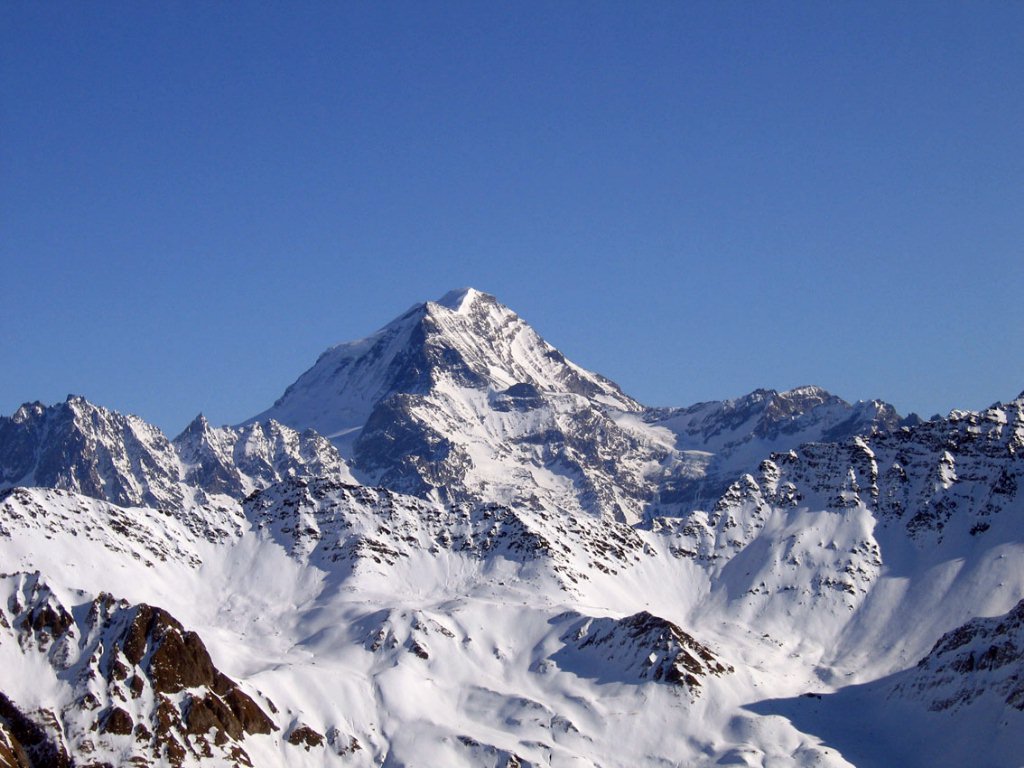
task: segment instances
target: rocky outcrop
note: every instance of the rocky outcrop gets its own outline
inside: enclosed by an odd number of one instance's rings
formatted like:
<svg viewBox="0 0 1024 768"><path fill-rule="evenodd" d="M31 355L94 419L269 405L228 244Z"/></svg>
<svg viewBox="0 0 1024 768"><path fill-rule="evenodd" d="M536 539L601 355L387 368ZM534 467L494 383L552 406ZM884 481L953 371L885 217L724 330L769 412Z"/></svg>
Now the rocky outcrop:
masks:
<svg viewBox="0 0 1024 768"><path fill-rule="evenodd" d="M594 676L600 681L635 682L651 681L679 687L696 696L707 678L733 673L733 667L720 661L714 652L670 621L644 611L620 619L584 617L576 622L561 637L566 646L552 657L560 667L584 676Z"/></svg>
<svg viewBox="0 0 1024 768"><path fill-rule="evenodd" d="M250 496L243 507L256 529L281 544L294 558L329 569L373 566L386 568L422 552L437 554L443 550L480 561L499 556L519 564L544 563L567 589L596 573L615 573L653 554L633 528L613 520L480 503L449 504L427 501L380 488L371 488L311 478L293 478Z"/></svg>
<svg viewBox="0 0 1024 768"><path fill-rule="evenodd" d="M995 699L1005 706L1024 712L1024 599L1007 613L993 618L975 619L943 636L912 671L901 677L895 688L897 695L924 700L932 711L955 711L970 706L983 697Z"/></svg>
<svg viewBox="0 0 1024 768"><path fill-rule="evenodd" d="M74 702L55 713L19 713L15 703L6 700L2 714L10 732L30 757L41 749L60 754L123 755L125 737L131 737L132 753L143 759L180 765L188 760L215 757L240 765L251 765L243 745L246 736L270 733L278 728L257 701L216 668L202 640L162 609L144 604L133 605L106 594L68 606L38 574L19 573L0 578L6 601L0 608L3 619L1 632L27 652L45 656L55 680L68 687L66 698ZM60 737L60 742L47 735L47 722ZM77 601L86 597L80 593L72 596Z"/></svg>
<svg viewBox="0 0 1024 768"><path fill-rule="evenodd" d="M291 744L297 746L301 746L307 751L313 748L322 747L324 744L324 736L309 726L304 724L300 724L292 729L287 737L287 741Z"/></svg>

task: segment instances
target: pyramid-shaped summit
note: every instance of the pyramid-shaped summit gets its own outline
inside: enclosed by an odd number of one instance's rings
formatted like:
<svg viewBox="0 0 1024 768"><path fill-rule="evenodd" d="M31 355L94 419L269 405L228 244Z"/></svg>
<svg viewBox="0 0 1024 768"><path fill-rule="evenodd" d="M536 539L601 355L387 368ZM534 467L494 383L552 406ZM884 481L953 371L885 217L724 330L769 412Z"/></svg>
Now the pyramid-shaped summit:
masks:
<svg viewBox="0 0 1024 768"><path fill-rule="evenodd" d="M725 491L730 482L773 450L787 450L809 439L870 431L871 424L899 420L890 407L876 403L853 406L814 387L788 393L756 392L742 400L751 402L750 413L740 414L732 402L700 404L688 409L656 410L643 407L612 382L569 361L516 314L491 295L466 287L413 307L369 337L331 347L285 391L282 398L252 421L274 420L299 430L312 429L334 442L361 481L424 497L492 502L600 514L635 523L666 504L683 507ZM774 403L770 431L758 434L759 414Z"/></svg>
<svg viewBox="0 0 1024 768"><path fill-rule="evenodd" d="M311 368L301 375L270 408L252 419L260 421L272 418L297 429L311 428L343 447L351 445L379 402L395 394L423 394L435 387L445 385L500 391L522 383L546 392L575 393L626 411L640 410L640 406L609 381L574 364L544 340L523 320L491 295L469 287L448 292L438 300L419 303L365 339L338 344L325 351Z"/></svg>
<svg viewBox="0 0 1024 768"><path fill-rule="evenodd" d="M514 312L488 294L469 287L414 306L369 337L331 347L287 389L278 402L252 420L274 419L299 430L311 428L332 440L366 480L414 493L478 497L473 489L487 488L488 501L521 501L519 489L528 489L533 504L539 488L569 507L621 513L615 476L621 471L600 458L603 437L628 445L636 441L616 424L616 414L641 412L644 408L610 381L569 361ZM627 485L636 486L642 479L630 476Z"/></svg>

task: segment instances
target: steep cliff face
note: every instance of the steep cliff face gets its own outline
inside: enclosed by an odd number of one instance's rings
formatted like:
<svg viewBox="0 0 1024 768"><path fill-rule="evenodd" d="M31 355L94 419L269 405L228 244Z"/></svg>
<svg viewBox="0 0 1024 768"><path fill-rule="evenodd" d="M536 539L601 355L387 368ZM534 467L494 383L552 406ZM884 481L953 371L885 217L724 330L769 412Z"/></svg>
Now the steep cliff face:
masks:
<svg viewBox="0 0 1024 768"><path fill-rule="evenodd" d="M212 508L225 508L254 491L287 477L309 475L352 481L347 465L330 442L310 430L302 434L275 422L255 423L240 429L214 428L200 415L172 442L157 428L137 418L97 406L78 396L70 396L66 402L47 407L37 403L23 405L12 417L0 417L0 491L18 486L57 489L105 501L120 507L146 507L166 510L177 515L206 516Z"/></svg>
<svg viewBox="0 0 1024 768"><path fill-rule="evenodd" d="M171 444L160 430L133 416L127 416L95 406L79 396L69 396L65 402L49 408L37 403L23 405L12 417L0 417L0 488L18 486L38 486L62 489L110 501L121 506L140 506L180 508L186 499L179 485L180 474L178 458Z"/></svg>

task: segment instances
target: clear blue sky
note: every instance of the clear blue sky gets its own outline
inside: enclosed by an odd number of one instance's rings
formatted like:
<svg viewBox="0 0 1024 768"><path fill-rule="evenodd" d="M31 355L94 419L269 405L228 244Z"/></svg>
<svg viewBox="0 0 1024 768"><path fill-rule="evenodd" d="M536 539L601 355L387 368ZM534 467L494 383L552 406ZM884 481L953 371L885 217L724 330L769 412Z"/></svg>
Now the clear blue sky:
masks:
<svg viewBox="0 0 1024 768"><path fill-rule="evenodd" d="M815 382L851 400L878 397L923 414L1010 399L1024 388L1024 2L715 2L693 3L411 3L5 2L0 7L0 413L29 400L60 401L70 392L153 421L173 435L200 409L217 423L239 421L265 408L331 343L364 336L415 303L467 284L495 294L576 362L607 375L645 403L675 405Z"/></svg>

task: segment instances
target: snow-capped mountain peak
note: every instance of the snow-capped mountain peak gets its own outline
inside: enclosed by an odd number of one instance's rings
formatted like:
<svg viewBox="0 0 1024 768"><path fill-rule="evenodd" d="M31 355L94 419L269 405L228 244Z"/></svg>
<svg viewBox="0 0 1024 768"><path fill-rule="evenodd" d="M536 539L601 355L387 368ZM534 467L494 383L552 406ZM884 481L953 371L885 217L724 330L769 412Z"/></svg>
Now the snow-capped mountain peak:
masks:
<svg viewBox="0 0 1024 768"><path fill-rule="evenodd" d="M609 381L570 362L523 320L491 295L472 289L462 289L414 307L371 336L329 348L271 407L253 420L274 419L297 429L311 428L331 439L353 463L359 478L417 495L485 499L505 503L520 497L523 487L535 498L529 503L604 511L624 515L617 485L638 487L645 482L626 461L626 483L608 478L611 467L594 449L604 436L624 444L637 441L614 422L611 413L640 413L644 408Z"/></svg>
<svg viewBox="0 0 1024 768"><path fill-rule="evenodd" d="M471 287L466 287L459 289L455 289L447 293L435 302L431 302L456 312L462 312L473 305L478 299L495 301L494 297L477 290Z"/></svg>
<svg viewBox="0 0 1024 768"><path fill-rule="evenodd" d="M369 337L329 348L269 411L239 427L215 427L201 413L173 441L152 425L73 396L53 406L29 402L0 422L0 603L0 764L338 766L691 766L1018 765L1024 730L1024 518L1024 394L1009 403L920 422L877 400L850 403L817 386L757 390L741 397L670 409L646 409L605 378L573 364L497 298L462 288L411 309Z"/></svg>
<svg viewBox="0 0 1024 768"><path fill-rule="evenodd" d="M528 383L543 391L573 391L625 410L639 410L639 405L612 383L569 362L511 310L490 295L471 288L449 292L437 300L416 305L369 337L331 347L269 408L251 421L273 418L295 428L312 428L344 447L351 444L379 402L396 393L419 394L446 380L471 388L501 390L519 383Z"/></svg>

